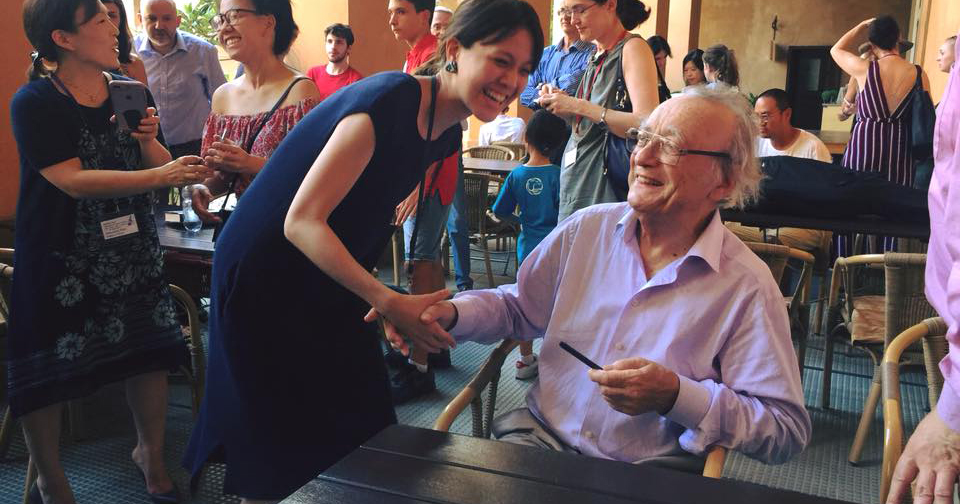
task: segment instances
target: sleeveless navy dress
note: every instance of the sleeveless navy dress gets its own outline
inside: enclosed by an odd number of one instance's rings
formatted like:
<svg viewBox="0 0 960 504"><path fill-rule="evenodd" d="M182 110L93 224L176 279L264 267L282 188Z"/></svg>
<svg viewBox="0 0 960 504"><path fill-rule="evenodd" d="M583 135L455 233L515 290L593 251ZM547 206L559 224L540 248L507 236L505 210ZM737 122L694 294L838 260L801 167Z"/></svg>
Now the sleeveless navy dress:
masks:
<svg viewBox="0 0 960 504"><path fill-rule="evenodd" d="M371 161L328 221L353 257L367 270L374 266L391 237L394 208L423 179L425 142L419 134L416 121L422 93L417 79L396 71L371 76L338 91L307 114L283 141L250 186L219 237L214 260L211 295L209 361L206 390L199 418L184 458L184 465L195 477L207 461L226 462L224 493L257 499L279 499L289 495L396 419L390 399L387 375L375 326L361 320L370 306L323 273L284 237L283 224L287 211L304 178L342 117L363 112L372 118L376 142ZM457 124L428 146L430 161L446 158L459 148L462 132Z"/></svg>

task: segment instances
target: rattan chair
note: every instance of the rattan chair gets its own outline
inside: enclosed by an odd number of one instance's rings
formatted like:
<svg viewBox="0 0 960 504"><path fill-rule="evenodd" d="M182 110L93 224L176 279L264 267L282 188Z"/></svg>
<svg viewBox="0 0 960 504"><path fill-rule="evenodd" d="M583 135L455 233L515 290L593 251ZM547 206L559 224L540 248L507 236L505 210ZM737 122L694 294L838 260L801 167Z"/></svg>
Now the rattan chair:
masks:
<svg viewBox="0 0 960 504"><path fill-rule="evenodd" d="M520 160L524 158L527 153L525 144L521 143L513 142L500 141L496 141L491 143L491 145L500 147L504 147L511 150L514 155L514 160Z"/></svg>
<svg viewBox="0 0 960 504"><path fill-rule="evenodd" d="M6 382L5 354L6 342L6 326L9 313L9 307L8 302L13 273L13 267L0 261L0 358L0 377L3 388L0 392L3 404L3 412L0 416L0 459L5 458L8 450L14 426L11 413L7 399Z"/></svg>
<svg viewBox="0 0 960 504"><path fill-rule="evenodd" d="M504 160L513 160L517 159L512 150L506 147L494 145L488 146L479 146L466 149L462 153L466 157L491 159Z"/></svg>
<svg viewBox="0 0 960 504"><path fill-rule="evenodd" d="M881 468L880 502L886 502L894 470L902 452L904 442L902 412L900 397L899 363L905 350L922 339L923 345L924 363L927 376L929 400L931 405L937 403L944 384L944 379L938 364L948 353L948 346L945 336L948 327L942 318L934 317L908 328L891 341L884 354L882 367L884 384L890 384L883 387L884 437L883 458Z"/></svg>
<svg viewBox="0 0 960 504"><path fill-rule="evenodd" d="M834 343L839 335L845 332L849 335L848 343L857 348L867 351L875 364L872 382L848 458L850 464L857 464L880 398L883 384L881 360L884 351L894 337L905 329L936 314L927 301L924 292L925 254L885 253L838 258L835 262L825 324L840 320L836 326L823 328L826 335L821 396L823 409L829 408ZM860 287L870 283L864 272L883 267L883 294ZM840 296L841 287L844 294Z"/></svg>
<svg viewBox="0 0 960 504"><path fill-rule="evenodd" d="M516 228L513 224L505 222L498 222L491 219L488 211L490 204L491 188L495 189L503 181L499 177L478 173L464 173L465 212L471 237L476 238L483 254L489 288L495 287L488 240L493 239L516 236L517 232Z"/></svg>
<svg viewBox="0 0 960 504"><path fill-rule="evenodd" d="M491 429L496 403L498 386L502 368L507 357L518 344L515 340L505 339L493 350L478 372L444 409L435 421L432 429L447 432L454 421L469 404L472 414L472 436L489 439L491 435ZM726 451L723 447L714 446L707 455L702 475L707 477L720 478L725 460ZM487 390L487 400L484 404L483 393Z"/></svg>

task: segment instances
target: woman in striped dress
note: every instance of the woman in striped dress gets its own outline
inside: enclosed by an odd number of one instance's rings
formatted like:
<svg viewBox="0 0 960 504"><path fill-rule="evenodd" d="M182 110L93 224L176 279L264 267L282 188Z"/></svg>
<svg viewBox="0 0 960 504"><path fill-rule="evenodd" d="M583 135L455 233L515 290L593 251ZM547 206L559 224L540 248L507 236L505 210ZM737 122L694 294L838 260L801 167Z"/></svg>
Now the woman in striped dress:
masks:
<svg viewBox="0 0 960 504"><path fill-rule="evenodd" d="M851 138L842 161L844 167L858 171L883 173L889 181L912 187L915 167L909 140L910 93L914 86L919 67L904 60L898 52L900 30L895 20L889 16L881 16L864 21L846 33L831 49L831 55L841 68L855 79L861 90L857 98L857 121L853 128ZM862 60L852 49L864 31L868 31L869 41L873 44L876 61ZM923 88L929 90L929 81L921 69ZM892 240L885 240L884 250L892 250ZM840 255L847 255L847 251L841 240Z"/></svg>

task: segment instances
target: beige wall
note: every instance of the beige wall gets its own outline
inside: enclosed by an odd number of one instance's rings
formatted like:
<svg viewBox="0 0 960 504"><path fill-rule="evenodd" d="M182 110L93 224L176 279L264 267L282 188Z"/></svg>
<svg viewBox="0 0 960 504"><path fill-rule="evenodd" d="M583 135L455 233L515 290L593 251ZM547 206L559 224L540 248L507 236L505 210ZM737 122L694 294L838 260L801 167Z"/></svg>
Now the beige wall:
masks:
<svg viewBox="0 0 960 504"><path fill-rule="evenodd" d="M8 34L4 37L4 43L0 45L0 59L3 63L3 71L0 71L0 221L13 218L15 211L19 180L19 160L10 122L10 101L16 90L26 82L25 72L30 62L29 55L31 49L23 32L22 23L21 3L9 0L0 3L0 32Z"/></svg>
<svg viewBox="0 0 960 504"><path fill-rule="evenodd" d="M894 16L900 24L902 30L907 33L912 1L908 0L806 0L800 2L795 0L702 0L699 46L704 48L717 43L723 43L735 50L740 68L742 92L758 94L771 87L784 87L786 79L786 61L771 61L769 57L772 33L771 22L776 14L782 27L775 41L780 46L801 45L832 45L848 30L863 20L884 13ZM956 2L956 0L942 0L943 4Z"/></svg>
<svg viewBox="0 0 960 504"><path fill-rule="evenodd" d="M940 102L947 80L948 74L940 72L937 67L936 59L938 54L938 50L946 38L957 34L960 27L960 3L956 0L933 0L928 3L929 10L921 14L921 35L923 42L918 44L919 53L916 61L925 69L930 81L932 98L935 103Z"/></svg>

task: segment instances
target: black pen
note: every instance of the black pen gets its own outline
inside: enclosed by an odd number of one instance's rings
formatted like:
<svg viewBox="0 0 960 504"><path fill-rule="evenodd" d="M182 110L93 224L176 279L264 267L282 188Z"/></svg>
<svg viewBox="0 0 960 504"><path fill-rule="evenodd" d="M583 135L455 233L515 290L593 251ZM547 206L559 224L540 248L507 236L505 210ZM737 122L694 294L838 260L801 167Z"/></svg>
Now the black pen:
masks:
<svg viewBox="0 0 960 504"><path fill-rule="evenodd" d="M566 351L589 367L599 371L603 368L576 350L566 343L561 341L559 345L562 349Z"/></svg>

